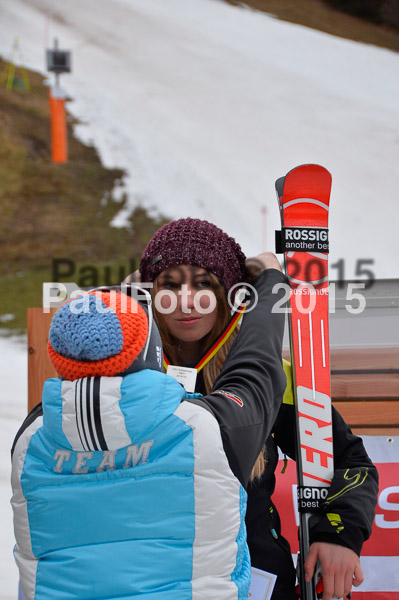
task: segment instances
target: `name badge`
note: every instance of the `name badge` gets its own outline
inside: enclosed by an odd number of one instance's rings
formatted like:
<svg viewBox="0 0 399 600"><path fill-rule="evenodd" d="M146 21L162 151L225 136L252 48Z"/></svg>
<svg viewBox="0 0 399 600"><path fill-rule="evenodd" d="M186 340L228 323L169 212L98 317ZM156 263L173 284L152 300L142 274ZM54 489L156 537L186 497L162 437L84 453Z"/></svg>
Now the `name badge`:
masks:
<svg viewBox="0 0 399 600"><path fill-rule="evenodd" d="M167 365L167 374L173 377L181 384L182 384L186 391L190 393L194 393L195 389L197 374L197 369L193 368L171 365Z"/></svg>
<svg viewBox="0 0 399 600"><path fill-rule="evenodd" d="M251 583L248 598L250 600L270 600L274 587L277 576L271 573L252 567L251 570Z"/></svg>

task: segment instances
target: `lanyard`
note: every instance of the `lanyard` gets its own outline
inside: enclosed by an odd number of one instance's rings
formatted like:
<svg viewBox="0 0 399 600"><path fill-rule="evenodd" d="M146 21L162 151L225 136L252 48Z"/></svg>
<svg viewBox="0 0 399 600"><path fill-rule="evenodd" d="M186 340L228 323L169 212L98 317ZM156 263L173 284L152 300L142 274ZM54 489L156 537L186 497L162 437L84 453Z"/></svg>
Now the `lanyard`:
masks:
<svg viewBox="0 0 399 600"><path fill-rule="evenodd" d="M245 309L245 304L241 305L240 310L236 312L225 328L207 350L194 368L197 373L204 368L204 367L215 355L229 338L237 326L242 316ZM164 357L163 364L166 371L171 364L171 362L164 351Z"/></svg>

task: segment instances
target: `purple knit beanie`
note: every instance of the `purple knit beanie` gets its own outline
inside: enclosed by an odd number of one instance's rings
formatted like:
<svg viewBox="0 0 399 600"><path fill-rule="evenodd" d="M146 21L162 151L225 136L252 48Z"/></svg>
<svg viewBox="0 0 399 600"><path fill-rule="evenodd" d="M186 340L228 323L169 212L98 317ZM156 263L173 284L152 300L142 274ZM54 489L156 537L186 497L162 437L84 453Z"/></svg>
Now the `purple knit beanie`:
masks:
<svg viewBox="0 0 399 600"><path fill-rule="evenodd" d="M234 285L248 280L248 274L245 264L246 258L239 244L219 228L208 221L191 218L184 218L169 223L161 227L153 236L144 250L139 267L142 282L152 282L160 272L170 267L184 264L193 265L204 268L217 276L227 291Z"/></svg>

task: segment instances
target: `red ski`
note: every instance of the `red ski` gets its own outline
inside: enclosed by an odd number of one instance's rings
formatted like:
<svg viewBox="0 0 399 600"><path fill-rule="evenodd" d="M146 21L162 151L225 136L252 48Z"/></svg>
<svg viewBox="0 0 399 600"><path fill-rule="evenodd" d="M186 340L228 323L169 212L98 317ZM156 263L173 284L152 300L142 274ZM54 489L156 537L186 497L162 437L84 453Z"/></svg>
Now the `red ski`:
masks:
<svg viewBox="0 0 399 600"><path fill-rule="evenodd" d="M331 176L327 170L319 165L307 164L293 169L283 178L276 181L282 225L282 231L278 233L277 252L284 252L286 273L289 279L291 360L293 369L297 430L297 448L298 506L300 514L300 553L298 559L301 600L316 600L316 581L305 583L303 564L309 549L309 536L308 521L312 512L317 512L328 491L333 475L333 454L331 408L328 307L328 222Z"/></svg>

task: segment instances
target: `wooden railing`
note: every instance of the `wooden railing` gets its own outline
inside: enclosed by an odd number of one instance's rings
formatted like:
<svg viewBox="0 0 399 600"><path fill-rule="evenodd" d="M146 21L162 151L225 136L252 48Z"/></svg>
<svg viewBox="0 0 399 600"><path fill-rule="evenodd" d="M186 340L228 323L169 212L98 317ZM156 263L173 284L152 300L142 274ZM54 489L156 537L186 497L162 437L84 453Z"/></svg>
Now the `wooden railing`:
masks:
<svg viewBox="0 0 399 600"><path fill-rule="evenodd" d="M332 348L330 352L332 402L354 433L362 435L399 435L399 344L398 347L346 348ZM290 361L289 351L285 350L283 356Z"/></svg>
<svg viewBox="0 0 399 600"><path fill-rule="evenodd" d="M396 347L350 348L332 348L331 353L332 397L334 405L355 433L373 435L399 435L399 346Z"/></svg>

